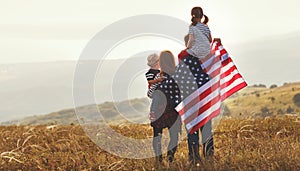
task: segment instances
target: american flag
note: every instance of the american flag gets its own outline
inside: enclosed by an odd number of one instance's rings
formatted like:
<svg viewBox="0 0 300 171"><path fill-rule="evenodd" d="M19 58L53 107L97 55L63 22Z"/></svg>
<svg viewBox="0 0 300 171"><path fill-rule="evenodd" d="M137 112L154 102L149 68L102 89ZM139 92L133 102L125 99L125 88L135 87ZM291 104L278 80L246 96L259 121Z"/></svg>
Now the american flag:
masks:
<svg viewBox="0 0 300 171"><path fill-rule="evenodd" d="M182 121L185 123L187 130L191 133L196 131L210 120L215 117L219 115L221 111L221 103L227 98L236 92L247 86L245 81L237 69L235 65L227 52L219 42L215 41L211 44L211 57L201 63L201 66L204 70L210 77L209 81L203 82L197 82L198 88L184 97L183 95L182 100L175 108L181 117ZM186 93L184 89L182 94ZM200 78L201 80L204 78Z"/></svg>

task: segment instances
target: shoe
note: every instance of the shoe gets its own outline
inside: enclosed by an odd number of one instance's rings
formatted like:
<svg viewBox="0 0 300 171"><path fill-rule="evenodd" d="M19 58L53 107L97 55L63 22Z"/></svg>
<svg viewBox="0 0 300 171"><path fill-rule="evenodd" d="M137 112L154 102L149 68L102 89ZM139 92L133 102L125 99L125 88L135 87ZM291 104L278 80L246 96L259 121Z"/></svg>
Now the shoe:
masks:
<svg viewBox="0 0 300 171"><path fill-rule="evenodd" d="M158 155L160 156L156 156L156 157L155 160L156 158L156 163L162 163L163 159L162 155Z"/></svg>

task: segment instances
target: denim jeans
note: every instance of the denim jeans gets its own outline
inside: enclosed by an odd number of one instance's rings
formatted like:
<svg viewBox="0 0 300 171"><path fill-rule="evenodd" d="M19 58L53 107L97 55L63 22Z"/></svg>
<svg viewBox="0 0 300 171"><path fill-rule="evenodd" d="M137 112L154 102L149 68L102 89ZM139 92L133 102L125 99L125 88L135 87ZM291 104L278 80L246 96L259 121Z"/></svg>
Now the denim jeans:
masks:
<svg viewBox="0 0 300 171"><path fill-rule="evenodd" d="M213 156L214 152L214 143L212 129L212 124L211 119L210 121L200 128L202 138L203 149L203 153L205 158L212 156ZM195 163L196 162L200 161L199 144L199 130L193 133L188 133L188 140L189 160Z"/></svg>
<svg viewBox="0 0 300 171"><path fill-rule="evenodd" d="M177 148L178 142L178 137L179 135L178 128L174 128L177 126L169 128L168 128L170 139L170 143L169 141L168 148L167 157L170 162L171 162L174 160L174 156ZM159 128L153 127L153 134L154 132L153 141L153 148L156 156L159 161L161 162L163 158L162 157L161 141L162 137L162 132L163 128Z"/></svg>

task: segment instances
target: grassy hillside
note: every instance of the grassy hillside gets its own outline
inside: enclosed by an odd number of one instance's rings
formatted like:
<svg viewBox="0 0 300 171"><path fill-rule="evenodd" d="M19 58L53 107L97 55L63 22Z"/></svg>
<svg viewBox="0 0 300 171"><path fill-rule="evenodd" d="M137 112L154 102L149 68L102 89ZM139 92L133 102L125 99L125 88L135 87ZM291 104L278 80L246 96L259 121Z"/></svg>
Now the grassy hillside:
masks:
<svg viewBox="0 0 300 171"><path fill-rule="evenodd" d="M161 165L154 164L154 158L144 159L128 159L119 157L108 153L98 147L86 136L81 127L77 125L61 126L4 126L0 127L0 164L0 170L186 170L291 170L300 170L300 116L283 116L264 119L260 118L254 119L223 119L214 133L215 143L215 153L214 160L202 160L199 168L188 164L187 155L187 144L186 140L182 141L179 146L176 154L174 163L170 164L165 162ZM143 138L152 137L152 131L149 125L112 126L112 128L121 133L126 137L139 138ZM120 148L120 143L110 143L111 148Z"/></svg>
<svg viewBox="0 0 300 171"><path fill-rule="evenodd" d="M226 109L223 114L233 117L246 118L264 117L288 114L300 114L300 82L297 83L291 83L278 87L272 88L258 87L250 86L235 94L224 102ZM142 98L125 101L117 102L107 102L97 105L98 108L106 122L113 123L127 122L127 121L135 123L148 123L148 119L147 115L149 110L150 103L148 98ZM77 124L78 122L76 114L74 109L67 109L48 114L29 117L19 120L2 123L2 125L38 125L61 124L67 125L70 124ZM98 111L93 111L91 106L83 106L79 108L84 114L84 119L96 121L99 121L99 115ZM83 119L80 116L78 119Z"/></svg>
<svg viewBox="0 0 300 171"><path fill-rule="evenodd" d="M117 123L124 122L128 121L141 123L148 122L149 100L146 98L139 99L134 99L126 101L116 102L115 103L111 102L107 102L97 105L98 109L97 111L94 111L92 107L88 105L80 107L77 109L81 111L85 114L84 118L90 120L96 121L100 121L99 118L99 111L103 117L104 117L105 121L112 124ZM78 119L83 119L82 117L77 118L77 116L74 109L66 109L60 111L49 113L51 114L33 116L24 118L19 120L15 120L7 122L2 123L2 125L49 125L56 124L65 125L74 124L78 124Z"/></svg>
<svg viewBox="0 0 300 171"><path fill-rule="evenodd" d="M279 87L271 88L253 87L248 87L234 95L233 97L226 100L225 103L229 109L232 116L237 117L235 116L244 117L250 117L261 116L263 117L276 115L300 113L300 104L299 106L300 98L300 82L296 83L290 83Z"/></svg>

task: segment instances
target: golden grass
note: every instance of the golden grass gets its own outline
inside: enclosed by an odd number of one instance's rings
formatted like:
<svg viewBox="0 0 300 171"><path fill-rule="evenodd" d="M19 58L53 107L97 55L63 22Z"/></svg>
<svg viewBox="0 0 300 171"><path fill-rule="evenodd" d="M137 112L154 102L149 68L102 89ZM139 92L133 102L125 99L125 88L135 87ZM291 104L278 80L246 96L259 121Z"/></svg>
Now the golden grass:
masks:
<svg viewBox="0 0 300 171"><path fill-rule="evenodd" d="M215 142L215 156L213 161L203 160L199 167L194 167L188 164L187 157L187 147L186 140L180 143L178 150L175 157L175 162L170 165L166 164L162 165L156 165L153 158L147 159L124 159L110 154L97 147L86 135L80 126L76 125L71 126L60 126L56 125L48 126L14 126L0 127L0 170L300 170L300 116L284 116L264 119L230 119L222 120L214 134ZM149 125L123 125L112 127L117 131L128 137L146 138L152 135L151 129Z"/></svg>

